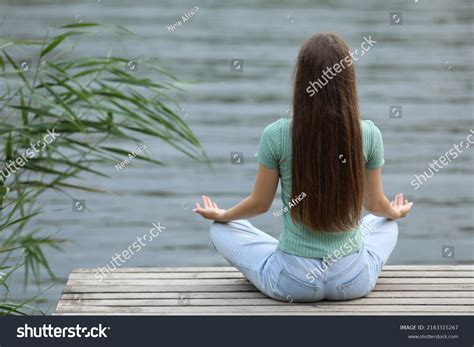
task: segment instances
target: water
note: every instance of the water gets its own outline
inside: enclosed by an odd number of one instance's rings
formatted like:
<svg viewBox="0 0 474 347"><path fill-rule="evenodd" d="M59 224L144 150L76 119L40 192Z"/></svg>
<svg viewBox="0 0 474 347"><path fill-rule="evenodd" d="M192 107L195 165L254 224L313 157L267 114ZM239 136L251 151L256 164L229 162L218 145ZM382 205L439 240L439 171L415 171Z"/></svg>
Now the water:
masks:
<svg viewBox="0 0 474 347"><path fill-rule="evenodd" d="M305 38L317 31L338 31L354 49L369 35L378 43L356 63L362 118L373 120L383 132L385 145L384 186L388 197L402 191L416 204L408 219L400 221L400 240L390 260L393 264L450 264L473 263L473 152L469 148L416 191L409 182L428 169L429 162L441 156L466 137L473 128L472 91L473 62L472 27L473 10L471 1L352 1L346 0L317 2L267 1L197 2L137 0L68 1L60 5L50 1L0 1L1 35L26 38L41 38L48 28L78 21L120 24L139 35L115 40L100 37L80 46L80 54L104 55L109 51L135 59L159 59L159 63L183 79L202 81L189 89L189 95L182 99L187 121L204 145L214 167L198 164L156 141L143 138L155 157L169 164L163 168L134 161L119 172L109 165L94 168L113 176L109 179L85 176L79 183L105 188L114 194L75 193L74 198L86 200L87 213L71 212L72 202L68 197L52 192L43 197L43 208L49 211L35 222L46 233L70 240L63 252L47 251L48 258L60 281L45 293L46 301L43 306L49 313L53 310L69 273L74 268L105 266L114 254L127 248L158 221L167 229L127 262L125 266L209 266L227 264L211 247L207 233L210 223L193 214L192 207L201 194L207 194L224 207L230 207L251 192L257 165L254 156L263 126L281 117L287 117L291 91L290 77L299 47ZM271 214L282 207L278 195L269 213L251 221L258 227L277 237L282 222ZM197 5L200 10L179 28L169 32L166 27L175 23ZM231 165L230 152L243 152L245 165ZM402 25L389 25L390 11L402 11ZM389 106L402 106L402 119L389 119ZM231 72L231 59L243 59L243 72ZM455 258L443 258L442 246L455 246ZM22 296L20 277L10 285L17 296ZM133 143L121 143L122 148L136 149ZM43 289L49 287L50 283L46 280L39 285Z"/></svg>

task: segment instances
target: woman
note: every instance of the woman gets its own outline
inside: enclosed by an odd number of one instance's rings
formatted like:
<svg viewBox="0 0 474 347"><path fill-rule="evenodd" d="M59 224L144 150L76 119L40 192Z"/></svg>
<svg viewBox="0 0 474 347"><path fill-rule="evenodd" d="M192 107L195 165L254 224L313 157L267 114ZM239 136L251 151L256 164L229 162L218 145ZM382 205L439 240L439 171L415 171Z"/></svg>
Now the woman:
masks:
<svg viewBox="0 0 474 347"><path fill-rule="evenodd" d="M365 296L373 289L380 273L396 244L398 229L395 220L406 216L414 203L406 201L400 193L390 202L384 195L381 177L381 168L384 163L382 137L378 128L370 121L361 121L359 115L355 73L348 47L341 37L331 32L314 35L305 41L298 55L294 78L293 117L276 121L264 128L256 158L260 163L253 192L239 204L227 210L220 209L208 196L202 196L203 206L197 203L195 211L204 217L215 221L211 228L210 237L216 249L252 283L263 293L278 300L293 302L312 302L322 300L346 300ZM283 228L279 241L252 226L246 219L267 212L273 202L279 179L281 183L283 209L279 213L283 220ZM333 67L337 73L319 83L320 88L310 92L311 82ZM362 206L371 213L360 222Z"/></svg>

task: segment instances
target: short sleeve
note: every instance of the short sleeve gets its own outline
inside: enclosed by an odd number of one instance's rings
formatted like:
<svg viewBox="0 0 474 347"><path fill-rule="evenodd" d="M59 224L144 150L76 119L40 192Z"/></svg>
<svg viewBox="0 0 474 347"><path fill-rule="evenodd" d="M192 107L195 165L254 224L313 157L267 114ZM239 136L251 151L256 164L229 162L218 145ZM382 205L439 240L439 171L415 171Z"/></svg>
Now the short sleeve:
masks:
<svg viewBox="0 0 474 347"><path fill-rule="evenodd" d="M259 163L271 169L275 169L279 167L280 153L281 131L281 125L280 120L275 122L268 125L263 131L261 136L259 145L258 150L255 156Z"/></svg>
<svg viewBox="0 0 474 347"><path fill-rule="evenodd" d="M376 125L371 122L370 123L371 134L370 139L370 147L369 152L367 156L366 168L373 169L383 166L385 162L384 157L384 151L383 140L381 132Z"/></svg>

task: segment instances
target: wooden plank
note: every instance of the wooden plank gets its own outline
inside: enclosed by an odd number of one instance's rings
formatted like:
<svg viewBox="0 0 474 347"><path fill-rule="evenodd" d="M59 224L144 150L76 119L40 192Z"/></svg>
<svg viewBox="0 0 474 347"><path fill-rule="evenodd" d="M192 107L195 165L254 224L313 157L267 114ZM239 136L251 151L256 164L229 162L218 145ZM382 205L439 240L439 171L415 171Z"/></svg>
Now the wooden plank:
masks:
<svg viewBox="0 0 474 347"><path fill-rule="evenodd" d="M322 312L364 312L368 313L375 312L384 312L388 311L395 312L423 312L427 313L432 312L459 313L463 312L472 313L473 311L472 307L456 305L324 305L320 304L312 305L299 305L295 304L289 305L259 306L189 306L167 307L136 307L138 306L131 307L117 306L113 307L105 306L95 306L65 305L58 303L57 312L76 312L99 313L105 313L124 312L141 314L142 313L154 313L158 314L177 313L203 313L205 312L227 314L240 312L250 314L258 312L260 313L285 312L311 312L314 314L318 314Z"/></svg>
<svg viewBox="0 0 474 347"><path fill-rule="evenodd" d="M169 299L173 299L177 297L178 293L160 292L148 292L144 293L140 292L118 292L116 293L66 293L62 295L61 300L71 300L79 298L86 299ZM474 294L470 291L385 291L373 291L366 296L366 298L453 298L473 298ZM267 298L263 293L255 291L256 292L213 292L209 293L203 292L199 292L191 293L192 297L202 299L247 298Z"/></svg>
<svg viewBox="0 0 474 347"><path fill-rule="evenodd" d="M192 285L187 286L179 285L150 285L146 286L138 285L125 285L109 286L105 285L73 286L65 285L64 293L88 292L92 293L111 292L224 292L247 291L258 291L254 286L249 284L249 285ZM416 284L412 285L408 284L377 284L374 290L377 291L474 291L474 284Z"/></svg>
<svg viewBox="0 0 474 347"><path fill-rule="evenodd" d="M150 292L146 293L136 292L119 292L117 293L66 293L62 295L61 300L74 300L80 298L85 300L88 299L159 299L176 299L180 293L162 292ZM243 298L267 298L263 293L256 291L252 292L194 292L191 294L193 298L206 299L217 299L236 298L234 299Z"/></svg>
<svg viewBox="0 0 474 347"><path fill-rule="evenodd" d="M243 274L239 272L234 271L232 272L201 272L197 273L189 272L181 272L177 273L165 272L167 273L153 272L149 273L145 272L113 272L104 276L104 279L214 279L237 278L244 278ZM380 278L429 278L470 278L474 277L474 272L466 271L383 271L380 276ZM101 276L96 276L96 272L72 272L69 277L69 279L85 280L98 280Z"/></svg>
<svg viewBox="0 0 474 347"><path fill-rule="evenodd" d="M146 286L167 285L174 286L179 285L183 286L194 285L212 286L213 285L243 285L251 283L246 278L242 278L240 279L156 279L158 280L150 279L137 279L119 280L121 279L113 280L69 280L66 285L73 286L89 286L99 284L104 286L111 285L135 285Z"/></svg>
<svg viewBox="0 0 474 347"><path fill-rule="evenodd" d="M406 284L401 284L393 283L385 284L381 283L380 285L378 282L374 290L395 291L403 290L404 291L419 291L417 290L424 291L422 290L429 291L438 291L442 290L453 291L474 291L474 284L412 284L414 285Z"/></svg>
<svg viewBox="0 0 474 347"><path fill-rule="evenodd" d="M270 315L275 316L312 316L316 315L321 316L345 316L349 315L354 316L413 316L444 316L448 315L463 316L471 316L473 313L465 312L456 312L452 313L446 312L418 312L414 311L398 312L386 311L384 312L320 312L316 313L312 312L259 312L253 312L250 316L266 316ZM192 316L226 316L230 313L202 312L188 312L184 313L180 312L169 312L164 314L168 316L179 316L183 315ZM155 313L141 313L119 312L107 313L101 312L100 316L132 316L136 315L149 316L155 316L159 314ZM66 316L89 316L93 314L88 312L57 312L53 315ZM239 316L249 316L249 313L243 312L233 312L232 315Z"/></svg>
<svg viewBox="0 0 474 347"><path fill-rule="evenodd" d="M378 298L382 297L397 298L405 297L410 298L473 298L473 294L472 291L373 291L365 297L374 297Z"/></svg>
<svg viewBox="0 0 474 347"><path fill-rule="evenodd" d="M86 286L72 286L66 285L63 293L97 292L95 293L106 292L177 292L221 292L250 291L259 291L252 285L231 285L233 286L225 285L203 286L184 286L180 285L176 286L136 286L132 285L124 286L106 286L102 285Z"/></svg>
<svg viewBox="0 0 474 347"><path fill-rule="evenodd" d="M125 267L123 268L119 267L112 272L148 272L160 272L158 273L167 272L174 272L172 273L181 272L193 272L197 273L202 272L234 272L238 271L235 267L231 267L227 266L228 267ZM97 268L77 268L72 270L72 272L98 272Z"/></svg>
<svg viewBox="0 0 474 347"><path fill-rule="evenodd" d="M474 264L469 264L463 265L458 265L388 265L384 266L383 270L386 271L448 271L452 270L457 271L474 271Z"/></svg>
<svg viewBox="0 0 474 347"><path fill-rule="evenodd" d="M117 300L111 299L102 299L98 300L84 299L79 296L71 300L61 299L61 305L66 306L118 306L122 307L127 306L241 306L254 305L263 306L286 305L293 305L293 303L282 301L278 301L268 298L229 298L219 299L215 298L205 299L195 298L192 294L189 296L182 295L182 299L177 294L175 298L169 299L121 299ZM361 298L361 299L345 301L320 301L317 305L459 305L470 306L474 310L474 298Z"/></svg>
<svg viewBox="0 0 474 347"><path fill-rule="evenodd" d="M168 273L151 272L151 273L140 272L132 273L129 272L123 273L114 272L103 276L103 279L176 279L226 279L231 278L240 279L244 278L242 273L234 271L235 272L206 272L194 273L190 272ZM102 277L100 275L96 277L95 273L88 273L84 272L76 273L74 272L70 274L69 279L86 280L98 280Z"/></svg>
<svg viewBox="0 0 474 347"><path fill-rule="evenodd" d="M178 272L193 272L197 273L204 272L234 272L239 271L233 267L137 267L127 267L121 268L119 267L112 272L116 273L120 272L125 273L130 273L145 272L143 273L157 272L161 273L166 272L170 272L174 273ZM462 271L474 271L474 265L386 265L382 271L447 271L451 270ZM72 271L73 273L86 272L90 272L94 273L97 272L97 268L77 268Z"/></svg>
<svg viewBox="0 0 474 347"><path fill-rule="evenodd" d="M396 284L431 284L429 283L438 284L474 284L474 277L468 278L379 278L376 283L385 284L391 283Z"/></svg>
<svg viewBox="0 0 474 347"><path fill-rule="evenodd" d="M249 284L248 280L244 278L238 279L130 279L96 280L82 280L70 279L66 284L70 286L90 286L98 284L104 286L110 285L119 286L131 285L144 286L171 285L169 286L180 285L184 286L193 285L201 285L205 286L218 285L240 285ZM377 283L382 284L463 284L474 284L474 278L379 278Z"/></svg>

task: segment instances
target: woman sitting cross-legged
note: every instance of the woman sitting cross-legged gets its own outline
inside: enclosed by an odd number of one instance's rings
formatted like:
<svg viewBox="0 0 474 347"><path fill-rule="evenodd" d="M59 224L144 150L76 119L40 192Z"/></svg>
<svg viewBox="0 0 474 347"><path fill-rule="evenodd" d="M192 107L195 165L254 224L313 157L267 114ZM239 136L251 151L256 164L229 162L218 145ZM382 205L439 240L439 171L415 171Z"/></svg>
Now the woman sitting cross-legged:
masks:
<svg viewBox="0 0 474 347"><path fill-rule="evenodd" d="M397 241L398 228L395 220L407 215L414 203L406 201L400 193L390 202L384 194L381 177L381 168L384 163L382 135L373 122L360 120L356 87L356 80L348 45L336 34L315 34L305 41L299 53L295 70L293 101L293 117L276 121L264 128L256 157L260 163L253 192L237 205L227 210L221 209L207 196L202 196L203 206L196 204L195 212L215 222L211 227L210 236L215 248L252 283L263 293L278 300L294 302L313 302L321 300L346 300L365 296L372 290ZM267 212L273 201L280 180L283 209L279 212L284 224L279 240L254 227L246 219ZM325 78L326 84L318 83L318 89L309 89L310 81L321 80L321 73L336 64L340 64L339 72ZM361 220L362 207L371 213Z"/></svg>

